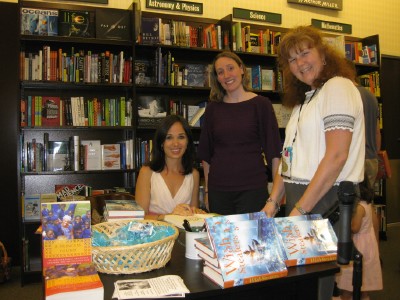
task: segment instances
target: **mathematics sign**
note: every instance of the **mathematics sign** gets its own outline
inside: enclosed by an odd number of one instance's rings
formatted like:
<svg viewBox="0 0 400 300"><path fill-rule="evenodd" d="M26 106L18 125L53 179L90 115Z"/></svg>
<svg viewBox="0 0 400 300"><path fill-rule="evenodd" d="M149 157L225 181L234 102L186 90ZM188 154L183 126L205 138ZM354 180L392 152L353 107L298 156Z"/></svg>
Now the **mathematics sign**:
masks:
<svg viewBox="0 0 400 300"><path fill-rule="evenodd" d="M304 5L312 6L329 9L337 10L341 10L343 9L343 5L342 1L344 0L324 0L326 1L318 0L287 0L288 3L294 3Z"/></svg>

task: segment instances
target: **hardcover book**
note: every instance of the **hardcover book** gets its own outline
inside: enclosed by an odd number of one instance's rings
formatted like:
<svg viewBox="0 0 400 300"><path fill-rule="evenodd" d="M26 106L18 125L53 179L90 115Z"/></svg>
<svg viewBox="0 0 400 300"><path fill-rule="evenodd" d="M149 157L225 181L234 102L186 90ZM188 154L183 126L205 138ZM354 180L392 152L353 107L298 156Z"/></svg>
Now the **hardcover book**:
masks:
<svg viewBox="0 0 400 300"><path fill-rule="evenodd" d="M35 9L33 8L21 8L21 34L28 35L38 35L39 33L39 16Z"/></svg>
<svg viewBox="0 0 400 300"><path fill-rule="evenodd" d="M209 238L207 237L203 237L199 238L196 238L195 241L195 247L199 250L203 252L211 258L216 258L216 254L211 243Z"/></svg>
<svg viewBox="0 0 400 300"><path fill-rule="evenodd" d="M59 24L58 28L59 32L59 36L84 37L95 37L94 32L94 14L88 11L61 10L59 10Z"/></svg>
<svg viewBox="0 0 400 300"><path fill-rule="evenodd" d="M102 161L102 170L106 170L119 169L121 168L121 161L120 144L115 143L117 144L105 144L101 145Z"/></svg>
<svg viewBox="0 0 400 300"><path fill-rule="evenodd" d="M292 266L310 264L337 260L337 237L328 219L319 219L321 215L312 215L307 219L296 217L274 218L275 225L277 233L280 237L286 264L288 267ZM313 216L316 216L317 219L313 219Z"/></svg>
<svg viewBox="0 0 400 300"><path fill-rule="evenodd" d="M60 126L60 110L61 112L60 103L60 99L59 97L55 97L43 96L42 99L42 110L41 114L42 120L41 119L42 125L43 126Z"/></svg>
<svg viewBox="0 0 400 300"><path fill-rule="evenodd" d="M101 170L102 168L102 158L101 145L101 141L99 140L82 140L80 145L83 145L85 149L84 164L85 170Z"/></svg>
<svg viewBox="0 0 400 300"><path fill-rule="evenodd" d="M149 85L153 83L154 79L153 73L153 69L149 60L135 60L134 64L135 84L140 85Z"/></svg>
<svg viewBox="0 0 400 300"><path fill-rule="evenodd" d="M131 39L130 11L115 9L96 9L96 38L121 40L130 41Z"/></svg>
<svg viewBox="0 0 400 300"><path fill-rule="evenodd" d="M142 44L157 44L161 42L161 18L153 17L142 17L141 24L141 30Z"/></svg>
<svg viewBox="0 0 400 300"><path fill-rule="evenodd" d="M69 162L69 141L48 141L47 167L47 171L63 171L68 170L70 169Z"/></svg>
<svg viewBox="0 0 400 300"><path fill-rule="evenodd" d="M166 99L162 96L158 96L139 95L138 98L138 125L141 127L146 127L155 128L163 118L167 116L167 106Z"/></svg>
<svg viewBox="0 0 400 300"><path fill-rule="evenodd" d="M38 10L39 18L39 35L48 36L57 36L58 34L58 10L49 10L45 9L47 10Z"/></svg>
<svg viewBox="0 0 400 300"><path fill-rule="evenodd" d="M144 211L142 207L133 200L129 200L111 199L109 200L105 200L105 210L106 210L109 217L140 217L144 218Z"/></svg>
<svg viewBox="0 0 400 300"><path fill-rule="evenodd" d="M87 196L87 186L83 184L56 184L55 187L55 192L57 195L58 201L61 201L63 197L64 198L75 196Z"/></svg>
<svg viewBox="0 0 400 300"><path fill-rule="evenodd" d="M202 64L186 64L185 67L185 72L184 77L185 77L186 76L187 82L187 86L196 87L203 87L205 86L206 78L206 66ZM185 82L185 78L184 79L184 83Z"/></svg>
<svg viewBox="0 0 400 300"><path fill-rule="evenodd" d="M221 280L216 281L222 288L226 288L236 286L248 284L287 276L287 269L280 250L280 241L274 226L274 222L272 218L265 218L241 221L230 221L229 218L214 217L205 220L208 225L210 238L216 253L221 271ZM219 219L220 221L214 222Z"/></svg>

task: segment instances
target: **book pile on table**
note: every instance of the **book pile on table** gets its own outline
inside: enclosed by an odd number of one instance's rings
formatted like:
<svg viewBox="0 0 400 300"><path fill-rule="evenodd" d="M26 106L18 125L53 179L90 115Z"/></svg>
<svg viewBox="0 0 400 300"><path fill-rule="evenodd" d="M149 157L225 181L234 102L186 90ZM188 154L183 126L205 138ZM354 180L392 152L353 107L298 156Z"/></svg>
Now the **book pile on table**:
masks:
<svg viewBox="0 0 400 300"><path fill-rule="evenodd" d="M133 219L144 219L145 212L142 207L133 200L119 199L115 199L111 200L104 200L105 204L103 216L106 221L113 221Z"/></svg>
<svg viewBox="0 0 400 300"><path fill-rule="evenodd" d="M195 246L198 250L198 256L204 260L203 274L208 278L223 288L253 283L287 276L287 267L336 260L337 252L337 239L329 220L323 218L319 215L313 215L277 218L267 218L263 212L223 216L205 219L209 237L195 239Z"/></svg>

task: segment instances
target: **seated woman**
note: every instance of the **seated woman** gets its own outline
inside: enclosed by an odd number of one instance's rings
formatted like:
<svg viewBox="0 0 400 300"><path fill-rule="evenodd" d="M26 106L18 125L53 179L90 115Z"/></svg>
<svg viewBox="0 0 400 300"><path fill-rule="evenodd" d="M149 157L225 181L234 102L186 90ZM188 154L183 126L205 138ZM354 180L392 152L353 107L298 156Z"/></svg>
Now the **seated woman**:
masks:
<svg viewBox="0 0 400 300"><path fill-rule="evenodd" d="M196 212L202 212L198 209L199 201L199 172L193 167L194 155L194 146L192 134L189 126L186 120L180 116L176 115L169 115L163 119L154 136L150 162L143 166L140 170L136 186L135 197L137 202L145 211L146 217L144 218L162 220L166 214L191 215Z"/></svg>

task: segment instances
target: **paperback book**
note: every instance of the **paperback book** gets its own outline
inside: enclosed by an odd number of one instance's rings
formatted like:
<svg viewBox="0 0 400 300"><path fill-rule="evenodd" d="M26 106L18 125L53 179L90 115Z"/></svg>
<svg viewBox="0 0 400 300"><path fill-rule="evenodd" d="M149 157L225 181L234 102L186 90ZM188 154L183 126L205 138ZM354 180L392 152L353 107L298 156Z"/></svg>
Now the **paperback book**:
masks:
<svg viewBox="0 0 400 300"><path fill-rule="evenodd" d="M108 39L123 40L127 41L131 40L130 12L125 10L113 9L96 9L96 38L104 39Z"/></svg>
<svg viewBox="0 0 400 300"><path fill-rule="evenodd" d="M228 218L215 217L206 219L209 230L210 238L218 260L221 273L215 272L215 276L211 278L210 274L204 273L219 285L224 288L248 284L287 276L287 270L284 259L281 255L279 238L273 224L273 218L268 218L250 219L242 221L232 221Z"/></svg>
<svg viewBox="0 0 400 300"><path fill-rule="evenodd" d="M142 95L138 97L138 124L140 127L155 128L160 122L163 118L167 116L167 105L165 97L159 96Z"/></svg>
<svg viewBox="0 0 400 300"><path fill-rule="evenodd" d="M328 219L322 219L320 215L312 215L310 216L302 217L300 216L296 217L274 218L276 231L281 240L281 244L285 261L287 266L292 266L310 264L337 260L337 237Z"/></svg>
<svg viewBox="0 0 400 300"><path fill-rule="evenodd" d="M58 25L59 32L59 36L84 37L95 37L94 32L94 13L87 11L63 10L59 10L59 27Z"/></svg>
<svg viewBox="0 0 400 300"><path fill-rule="evenodd" d="M41 204L42 227L42 254L44 285L44 295L46 300L81 299L86 299L99 300L104 298L104 291L102 283L97 273L95 266L92 262L92 245L91 236L90 205L90 201L71 201L61 203L53 202Z"/></svg>
<svg viewBox="0 0 400 300"><path fill-rule="evenodd" d="M106 170L119 169L121 168L121 161L120 144L115 143L117 144L105 144L101 145L102 161L102 170Z"/></svg>
<svg viewBox="0 0 400 300"><path fill-rule="evenodd" d="M156 44L160 43L161 39L161 18L153 17L142 17L141 24L141 30L142 44Z"/></svg>
<svg viewBox="0 0 400 300"><path fill-rule="evenodd" d="M40 220L40 194L28 194L23 196L24 214L24 220L27 221L35 221Z"/></svg>

